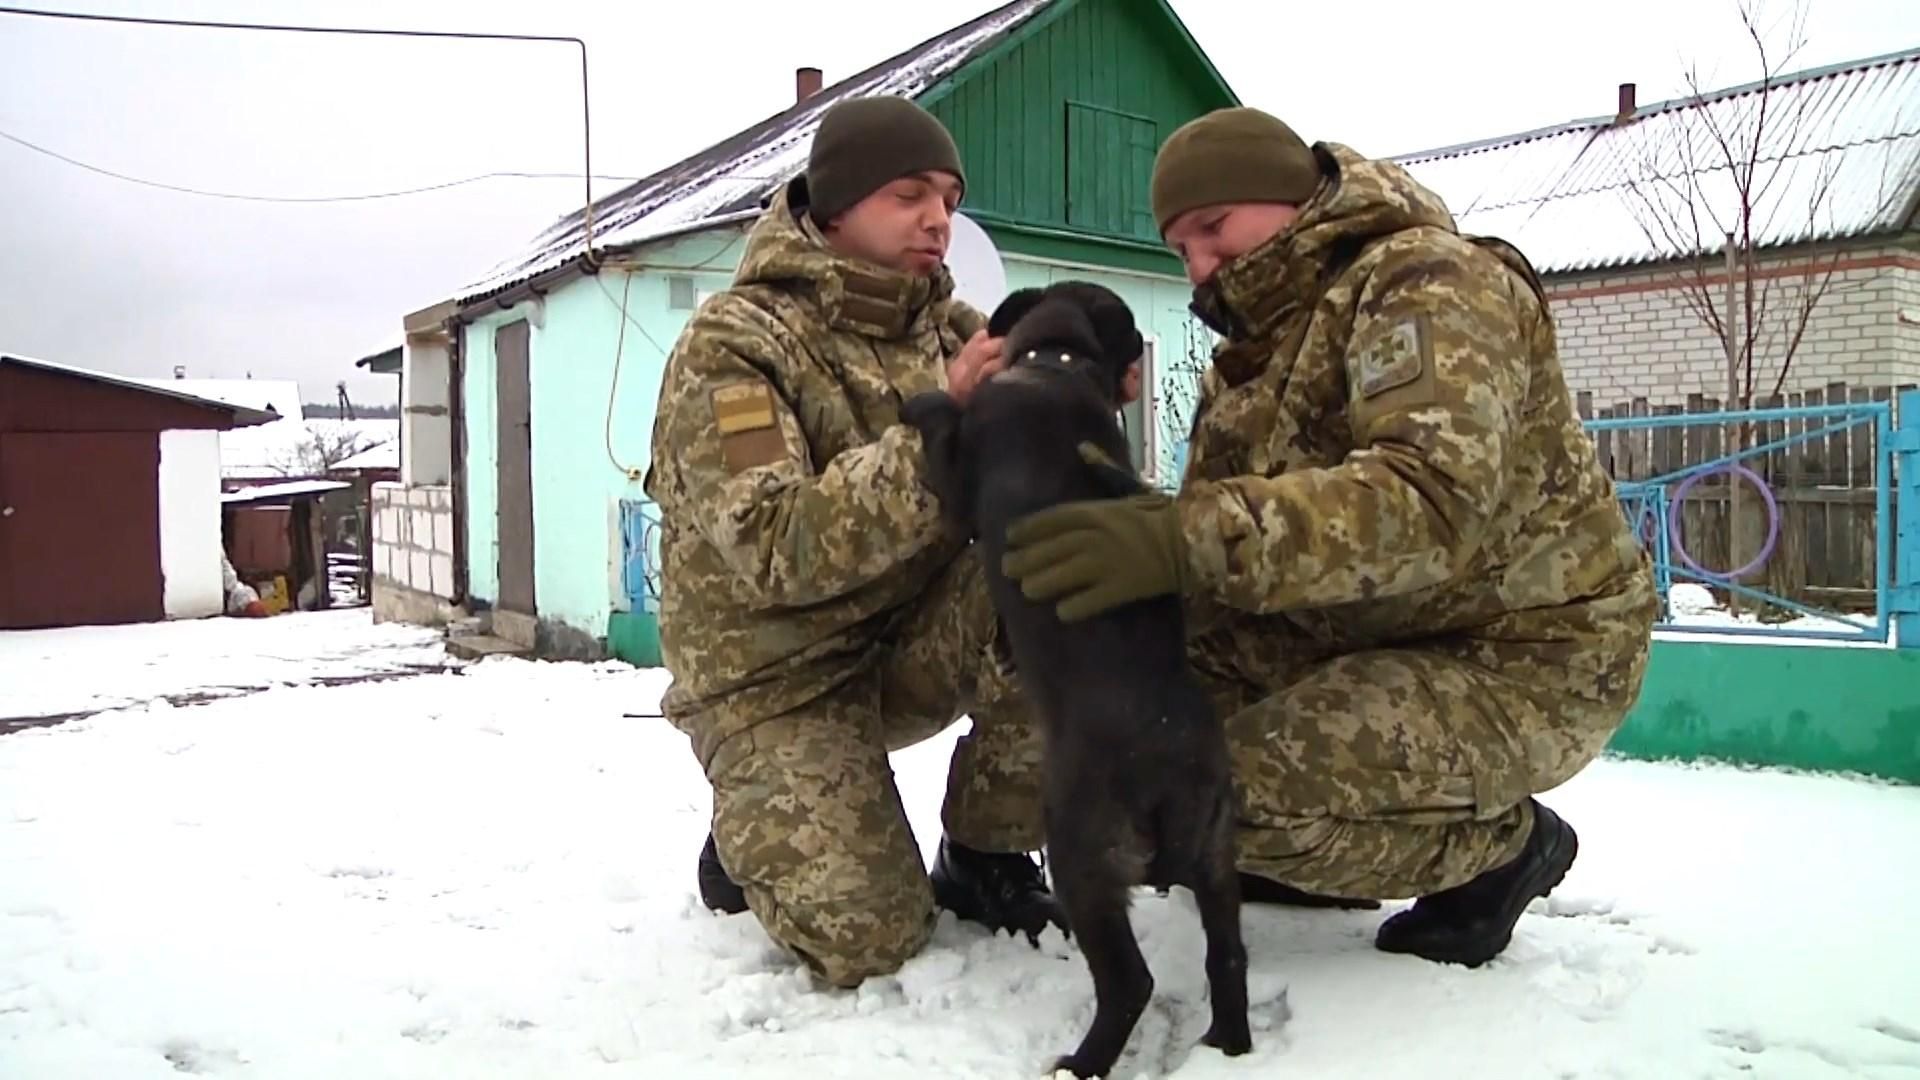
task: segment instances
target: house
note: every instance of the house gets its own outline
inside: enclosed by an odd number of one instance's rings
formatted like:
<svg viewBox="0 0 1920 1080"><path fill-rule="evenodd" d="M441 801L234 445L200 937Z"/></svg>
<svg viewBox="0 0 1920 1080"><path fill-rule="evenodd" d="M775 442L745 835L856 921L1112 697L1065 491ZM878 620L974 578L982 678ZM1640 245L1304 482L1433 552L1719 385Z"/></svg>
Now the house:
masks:
<svg viewBox="0 0 1920 1080"><path fill-rule="evenodd" d="M1000 249L1009 289L1075 276L1099 281L1129 300L1149 341L1149 369L1188 344L1190 286L1157 235L1147 189L1159 143L1185 120L1239 101L1164 0L1015 0L829 87L814 68L797 69L795 99L775 115L561 220L480 282L404 322L402 485L376 493L375 610L485 611L494 636L552 656L650 658L644 480L656 399L667 351L702 297L728 284L748 230L767 198L802 169L821 113L843 98L884 94L912 97L946 123L959 145L971 179L963 211ZM1177 428L1145 403L1127 416L1137 458L1151 476L1165 477Z"/></svg>
<svg viewBox="0 0 1920 1080"><path fill-rule="evenodd" d="M220 460L221 433L275 421L273 412L202 397L167 386L15 355L0 353L0 628L122 623L216 615L224 610Z"/></svg>
<svg viewBox="0 0 1920 1080"><path fill-rule="evenodd" d="M1634 84L1620 84L1612 114L1395 158L1446 201L1463 231L1501 236L1525 250L1549 286L1569 385L1604 405L1645 398L1655 405L1683 405L1690 395L1725 399L1728 365L1721 341L1693 310L1701 289L1725 290L1725 230L1741 224L1740 201L1722 143L1756 158L1749 189L1759 331L1753 362L1756 404L1774 392L1817 391L1835 382L1878 393L1920 381L1920 47L1647 106L1636 104ZM1790 348L1803 305L1807 313L1797 346Z"/></svg>

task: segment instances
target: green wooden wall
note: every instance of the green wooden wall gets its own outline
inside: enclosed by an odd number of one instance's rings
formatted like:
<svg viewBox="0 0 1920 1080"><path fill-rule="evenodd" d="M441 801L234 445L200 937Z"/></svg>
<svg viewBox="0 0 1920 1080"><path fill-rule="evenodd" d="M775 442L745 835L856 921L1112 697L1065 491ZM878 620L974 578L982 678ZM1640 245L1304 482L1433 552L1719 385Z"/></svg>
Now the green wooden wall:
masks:
<svg viewBox="0 0 1920 1080"><path fill-rule="evenodd" d="M952 130L970 174L967 211L985 222L1040 227L1051 231L1161 246L1150 208L1149 187L1153 158L1161 142L1179 125L1212 109L1234 104L1210 79L1177 28L1154 0L1078 0L1039 17L995 52L977 61L949 90L932 92L921 101Z"/></svg>

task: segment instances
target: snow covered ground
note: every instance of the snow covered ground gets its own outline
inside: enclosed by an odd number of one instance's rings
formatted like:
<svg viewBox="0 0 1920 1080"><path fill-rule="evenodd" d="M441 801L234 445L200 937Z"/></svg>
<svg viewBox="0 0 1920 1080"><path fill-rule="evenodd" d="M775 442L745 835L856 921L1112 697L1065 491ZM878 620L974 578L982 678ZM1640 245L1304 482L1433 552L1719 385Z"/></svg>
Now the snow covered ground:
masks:
<svg viewBox="0 0 1920 1080"><path fill-rule="evenodd" d="M1034 1077L1078 1036L1090 1012L1090 983L1075 949L1051 934L1040 948L944 920L930 948L898 975L850 992L816 990L746 916L714 917L693 901L692 865L709 809L703 781L680 736L650 718L664 676L623 666L491 660L455 672L337 686L296 683L293 673L432 658L434 647L356 611L100 631L0 635L0 717L25 693L39 710L183 691L197 677L267 689L187 707L157 701L0 737L0 1077L47 1080L204 1076L245 1078ZM1135 908L1159 991L1118 1077L1920 1077L1920 876L1911 857L1920 828L1920 790L1825 777L1603 761L1545 798L1580 829L1583 854L1562 889L1525 916L1507 955L1475 972L1374 952L1369 935L1384 913L1246 910L1257 1021L1255 1054L1233 1060L1195 1045L1205 1022L1198 922L1183 891ZM924 846L934 840L949 735L896 755L896 769Z"/></svg>
<svg viewBox="0 0 1920 1080"><path fill-rule="evenodd" d="M214 618L151 624L76 627L28 632L0 632L0 720L101 711L164 697L200 699L244 694L274 685L325 683L460 664L441 649L442 634L430 628L391 623L373 625L367 608L340 609L256 619Z"/></svg>

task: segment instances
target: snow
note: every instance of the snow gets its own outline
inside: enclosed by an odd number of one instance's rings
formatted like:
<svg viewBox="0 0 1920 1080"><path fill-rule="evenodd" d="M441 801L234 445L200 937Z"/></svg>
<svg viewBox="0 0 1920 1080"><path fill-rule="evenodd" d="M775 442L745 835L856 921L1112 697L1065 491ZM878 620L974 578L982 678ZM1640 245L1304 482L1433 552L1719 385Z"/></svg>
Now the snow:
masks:
<svg viewBox="0 0 1920 1080"><path fill-rule="evenodd" d="M306 684L402 673L458 663L444 653L442 635L432 629L395 623L373 624L366 608L342 609L252 619L220 617L163 623L0 632L0 731L7 719L102 711L168 697L221 697L275 686Z"/></svg>
<svg viewBox="0 0 1920 1080"><path fill-rule="evenodd" d="M33 1078L302 1077L1035 1077L1076 1039L1090 1013L1090 983L1076 949L1050 933L1040 949L943 918L932 945L898 974L850 991L819 990L746 916L716 917L694 902L692 865L709 809L704 782L683 738L650 714L666 679L659 671L496 658L445 673L336 686L288 685L296 674L351 670L433 653L413 632L373 625L363 610L109 630L0 634L0 681L9 715L23 683L44 703L126 700L208 679L267 688L190 707L150 702L0 737L0 1076ZM1231 1061L1195 1044L1206 1023L1199 926L1186 893L1138 901L1135 918L1158 988L1117 1076L1238 1077L1903 1076L1920 1069L1920 878L1903 855L1920 829L1920 790L1832 777L1603 760L1544 798L1581 830L1582 856L1554 898L1534 904L1505 956L1476 972L1373 951L1369 936L1385 913L1246 909L1257 1048ZM913 827L930 852L952 732L894 756Z"/></svg>
<svg viewBox="0 0 1920 1080"><path fill-rule="evenodd" d="M1874 633L1875 617L1871 614L1800 615L1777 623L1763 623L1749 607L1736 616L1704 585L1676 581L1668 590L1671 612L1666 624L1673 629L1655 630L1656 639L1724 643L1760 643L1818 647L1893 648L1898 636L1890 626L1886 641L1871 637L1841 638L1809 638L1788 636L1790 632L1857 635Z"/></svg>

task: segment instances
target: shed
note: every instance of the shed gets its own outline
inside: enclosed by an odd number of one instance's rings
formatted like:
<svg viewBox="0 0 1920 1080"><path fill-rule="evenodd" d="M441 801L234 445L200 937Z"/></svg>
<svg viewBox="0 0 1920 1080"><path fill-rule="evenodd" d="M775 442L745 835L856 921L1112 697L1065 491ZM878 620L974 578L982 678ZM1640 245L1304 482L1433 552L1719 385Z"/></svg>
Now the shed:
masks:
<svg viewBox="0 0 1920 1080"><path fill-rule="evenodd" d="M122 623L219 614L223 609L219 432L271 422L277 414L97 371L10 354L0 354L0 629Z"/></svg>

